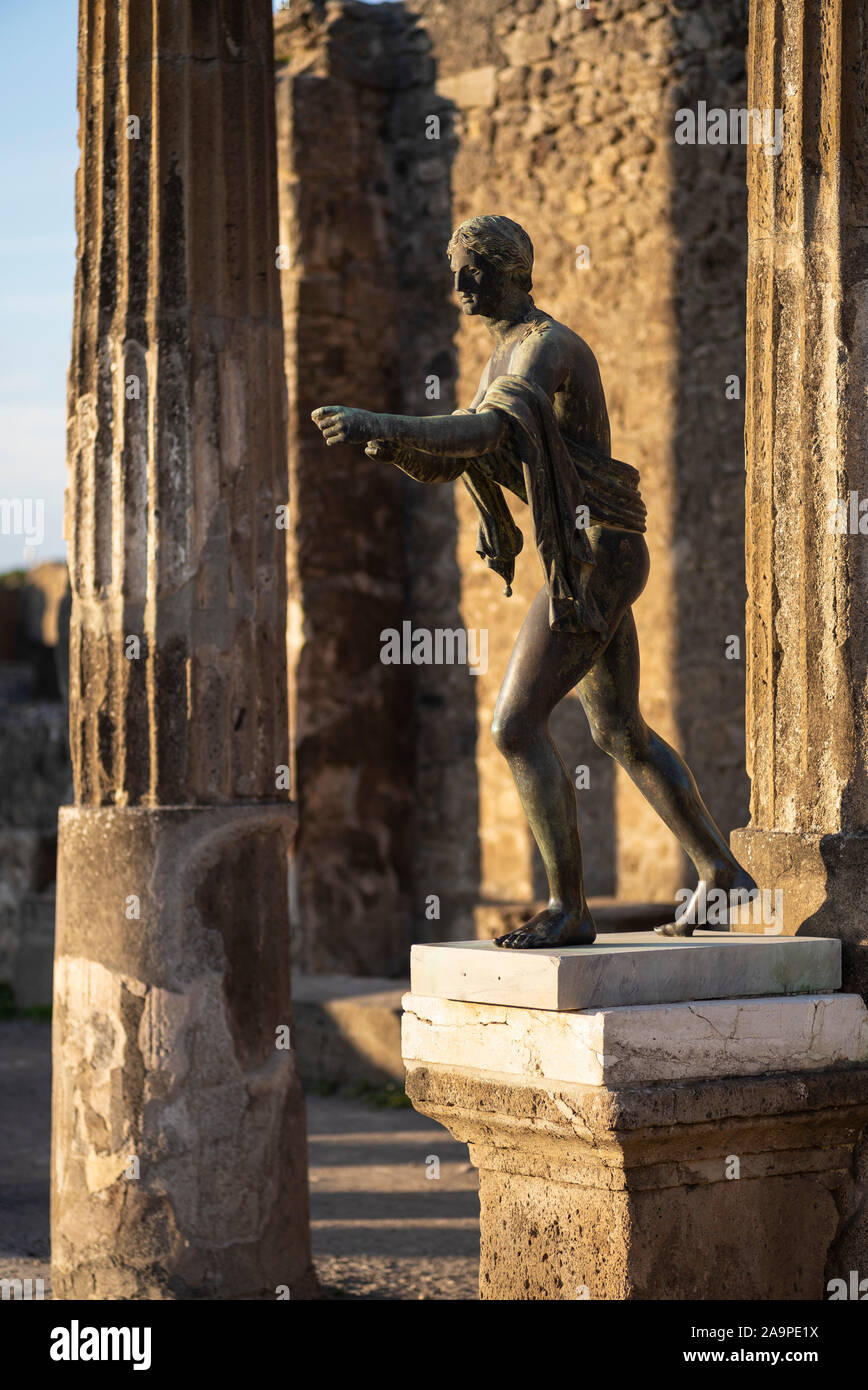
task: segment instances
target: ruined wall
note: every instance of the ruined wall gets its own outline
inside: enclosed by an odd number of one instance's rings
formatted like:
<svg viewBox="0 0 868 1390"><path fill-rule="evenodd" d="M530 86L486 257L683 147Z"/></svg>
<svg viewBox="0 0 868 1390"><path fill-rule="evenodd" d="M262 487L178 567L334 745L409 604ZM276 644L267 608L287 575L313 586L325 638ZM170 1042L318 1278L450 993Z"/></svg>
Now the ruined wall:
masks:
<svg viewBox="0 0 868 1390"><path fill-rule="evenodd" d="M414 914L413 845L429 842L427 815L462 779L473 788L475 714L465 695L464 737L455 749L447 738L439 757L436 713L445 696L428 688L424 673L381 663L381 634L430 607L429 581L435 585L437 611L449 607L449 564L454 571L455 526L451 489L431 489L426 498L428 524L410 541L414 502L409 481L395 469L368 460L360 447L328 450L309 416L314 406L352 401L379 410L422 409L427 375L451 376L451 315L442 251L450 229L448 178L417 128L434 99L428 43L398 6L309 6L277 15L277 101L286 358L290 406L290 693L300 830L292 862L295 957L303 969L402 973ZM475 845L475 806L469 805L453 818L472 855ZM442 864L433 893L454 865L448 835L433 847ZM425 799L416 824L417 774ZM425 294L436 265L442 284ZM460 622L453 577L453 627ZM416 181L409 166L428 160ZM416 709L427 736L417 740ZM449 708L461 710L461 691ZM454 783L447 775L458 755Z"/></svg>
<svg viewBox="0 0 868 1390"><path fill-rule="evenodd" d="M60 696L64 683L66 636L63 619L67 581L65 564L42 563L17 579L9 578L0 585L0 763L4 769L0 793L0 995L11 986L17 1005L26 1006L51 1003L51 943L53 934L57 809L73 795L66 728L68 715Z"/></svg>
<svg viewBox="0 0 868 1390"><path fill-rule="evenodd" d="M331 401L437 413L472 398L489 344L481 324L457 324L443 254L449 228L473 213L497 211L521 221L536 243L535 299L587 339L600 361L612 422L613 452L641 468L653 572L636 612L643 657L642 706L648 721L687 754L710 808L727 830L745 818L743 662L726 657L727 638L743 633L743 406L724 395L727 376L743 377L745 246L744 149L675 146L673 115L680 106L743 106L746 0L677 4L597 0L585 11L563 1L420 0L408 15L402 6L318 5L310 2L278 20L278 45L299 113L306 83L323 82L319 106L306 105L305 140L278 103L284 185L292 184L298 246L324 233L357 249L362 229L373 217L379 229L376 305L352 303L370 269L356 253L334 261L342 308L331 318L328 340L341 370L325 374ZM400 694L397 668L375 668L370 624L341 654L334 639L334 599L315 617L300 566L295 582L296 672L319 662L323 686L306 685L303 704L326 709L335 734L360 697L339 688L339 671L358 658L395 718L410 732L411 782L400 783L410 842L391 839L392 863L410 863L404 906L413 939L468 935L473 904L525 901L543 894L545 881L506 766L489 739L488 724L514 638L541 575L532 543L520 557L512 600L475 554L476 514L462 486L427 489L371 471L359 447L349 447L332 467L367 480L381 540L403 515L407 539L403 578L394 570L393 608L418 626L486 629L489 670L475 677L456 667L413 667ZM578 792L589 892L637 899L666 897L691 878L676 843L617 768L593 745L575 696L556 712L553 729L568 768L589 767L590 787ZM291 387L303 392L291 437L291 469L313 458L308 501L298 492L295 524L305 537L323 529L323 451L306 417L310 377L324 351L293 286L311 269L309 258L283 275ZM301 822L334 806L322 793L352 762L334 739L319 749L316 776L298 768ZM354 873L345 832L334 833L331 861ZM326 209L297 191L318 183L329 188ZM370 594L365 558L345 585ZM347 529L327 505L333 553ZM310 895L299 907L307 942L313 920ZM429 894L440 897L440 920L424 918ZM440 377L441 399L424 394L429 374ZM377 734L371 729L370 765L377 765Z"/></svg>
<svg viewBox="0 0 868 1390"><path fill-rule="evenodd" d="M725 377L743 373L745 242L744 150L674 145L673 111L701 100L726 107L743 104L746 4L594 3L585 11L553 1L462 5L459 21L449 0L424 0L419 9L438 63L438 88L459 107L453 178L453 220L496 209L523 224L535 240L535 301L583 335L598 356L609 405L614 454L639 466L648 513L652 576L636 611L642 654L642 707L649 722L686 753L712 810L727 829L737 823L748 793L743 762L743 663L725 658L725 637L743 631L743 414L741 402L724 399ZM575 696L558 710L552 725L568 769L588 765L591 785L578 796L589 891L632 898L667 897L685 878L678 847L623 774L594 746ZM514 600L506 601L474 555L476 523L470 500L457 488L463 620L490 629L490 669L478 683L480 726L486 729L518 624L540 580L537 556L528 545L519 560ZM485 736L479 745L483 897L495 900L544 891L507 767ZM460 333L458 398L472 396L487 353L488 337L471 324Z"/></svg>

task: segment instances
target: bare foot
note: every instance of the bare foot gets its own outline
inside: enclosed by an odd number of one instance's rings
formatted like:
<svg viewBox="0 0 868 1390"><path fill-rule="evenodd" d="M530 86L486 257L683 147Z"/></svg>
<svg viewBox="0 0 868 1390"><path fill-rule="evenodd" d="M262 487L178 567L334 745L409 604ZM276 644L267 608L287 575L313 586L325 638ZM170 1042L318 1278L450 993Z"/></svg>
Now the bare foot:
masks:
<svg viewBox="0 0 868 1390"><path fill-rule="evenodd" d="M653 928L660 936L687 938L692 936L697 927L707 930L729 932L729 907L725 911L727 922L708 923L704 920L707 897L713 889L722 889L728 894L735 892L743 893L758 893L759 889L752 877L738 865L722 866L712 877L700 881L690 899L679 910L675 921Z"/></svg>
<svg viewBox="0 0 868 1390"><path fill-rule="evenodd" d="M595 940L596 930L592 915L586 905L581 909L575 911L560 904L550 904L547 908L537 914L521 927L495 939L495 945L513 949L523 949L558 946L590 946Z"/></svg>

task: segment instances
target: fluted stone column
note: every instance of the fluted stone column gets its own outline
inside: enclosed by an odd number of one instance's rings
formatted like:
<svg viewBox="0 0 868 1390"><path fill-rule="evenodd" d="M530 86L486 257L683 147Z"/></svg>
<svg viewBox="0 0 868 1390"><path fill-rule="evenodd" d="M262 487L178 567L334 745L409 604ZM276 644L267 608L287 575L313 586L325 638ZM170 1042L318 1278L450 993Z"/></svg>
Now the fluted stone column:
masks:
<svg viewBox="0 0 868 1390"><path fill-rule="evenodd" d="M782 111L783 144L777 157L754 145L749 149L749 229L747 422L748 736L752 797L750 826L733 834L733 848L763 886L783 889L784 931L841 936L844 943L844 988L868 993L868 706L868 536L853 528L852 493L868 501L868 5L865 0L833 0L818 6L803 0L769 0L752 6L748 107Z"/></svg>
<svg viewBox="0 0 868 1390"><path fill-rule="evenodd" d="M295 818L287 794L286 624L284 386L278 273L271 5L265 0L81 0L79 45L80 166L77 187L78 258L69 392L67 529L72 587L70 721L76 804L60 814L56 950L52 1186L53 1281L56 1298L270 1298L311 1292L303 1102L291 1043L286 858Z"/></svg>

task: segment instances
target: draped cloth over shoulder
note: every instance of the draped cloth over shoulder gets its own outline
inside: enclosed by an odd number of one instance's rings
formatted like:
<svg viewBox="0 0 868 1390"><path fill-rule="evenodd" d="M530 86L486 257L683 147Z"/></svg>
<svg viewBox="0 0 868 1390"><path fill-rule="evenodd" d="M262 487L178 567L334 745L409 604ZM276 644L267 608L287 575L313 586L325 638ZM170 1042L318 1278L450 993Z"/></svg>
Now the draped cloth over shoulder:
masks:
<svg viewBox="0 0 868 1390"><path fill-rule="evenodd" d="M478 554L505 579L509 594L516 557L523 545L521 532L513 521L501 489L505 487L529 505L537 548L549 597L550 629L561 632L604 631L606 624L587 586L595 560L582 520L634 532L645 532L646 510L638 488L639 476L637 469L562 434L549 399L543 390L520 376L505 375L492 382L476 412L495 409L506 415L511 427L499 449L472 459L446 459L400 449L394 462L420 481L445 481L462 475L479 513ZM584 519L577 509L587 507Z"/></svg>

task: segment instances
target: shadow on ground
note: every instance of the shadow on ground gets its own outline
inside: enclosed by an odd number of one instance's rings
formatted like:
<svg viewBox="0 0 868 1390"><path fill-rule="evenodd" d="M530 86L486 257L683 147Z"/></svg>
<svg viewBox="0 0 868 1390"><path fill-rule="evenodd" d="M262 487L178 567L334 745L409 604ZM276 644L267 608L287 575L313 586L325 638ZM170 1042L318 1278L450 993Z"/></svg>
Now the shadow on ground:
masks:
<svg viewBox="0 0 868 1390"><path fill-rule="evenodd" d="M477 1180L464 1146L455 1142L444 1129L411 1110L376 1108L361 1101L311 1095L308 1106L312 1242L317 1268L326 1298L389 1301L472 1299L477 1298L478 1244ZM49 1293L50 1026L18 1019L0 1023L0 1278L43 1279Z"/></svg>

